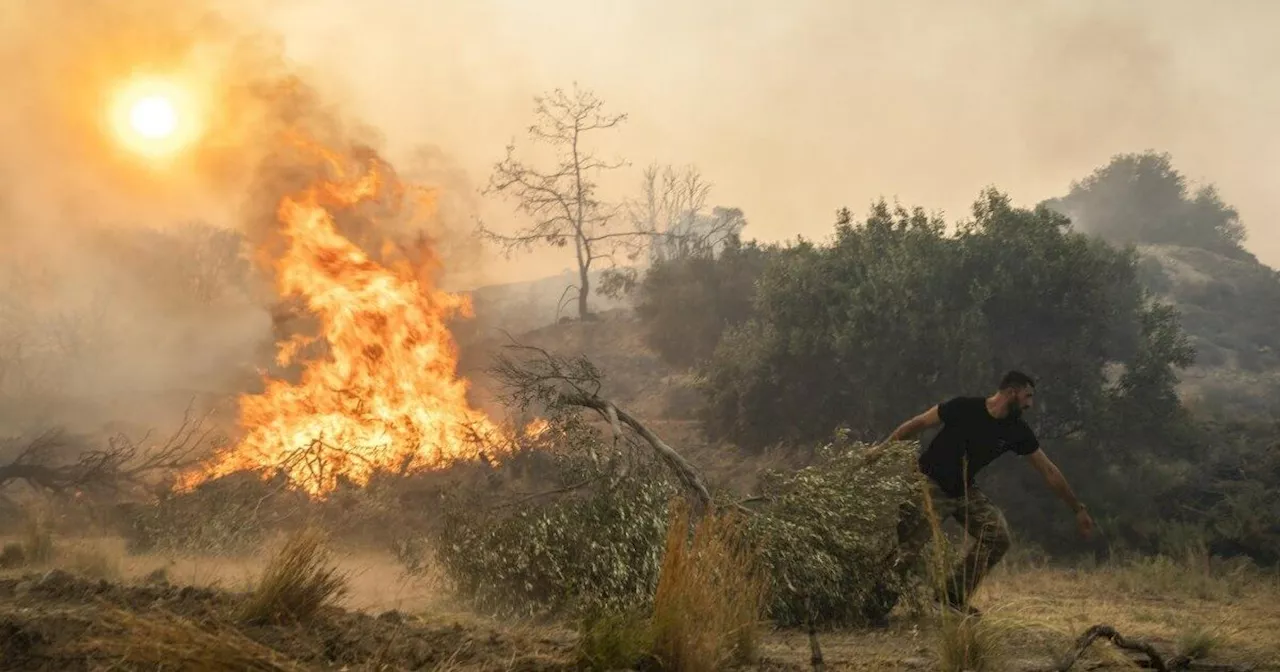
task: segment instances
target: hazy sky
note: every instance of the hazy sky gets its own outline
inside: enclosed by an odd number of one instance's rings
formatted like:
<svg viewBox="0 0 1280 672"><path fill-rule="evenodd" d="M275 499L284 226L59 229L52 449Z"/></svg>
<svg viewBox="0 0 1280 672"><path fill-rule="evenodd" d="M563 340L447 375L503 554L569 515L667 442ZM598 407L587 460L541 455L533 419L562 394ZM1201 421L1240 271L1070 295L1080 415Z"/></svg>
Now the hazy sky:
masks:
<svg viewBox="0 0 1280 672"><path fill-rule="evenodd" d="M519 136L530 121L531 97L543 89L579 82L631 116L611 147L638 167L650 161L696 164L715 185L713 201L745 209L751 236L773 240L794 233L824 237L842 204L860 212L880 195L961 218L981 188L995 184L1026 205L1057 194L1120 151L1171 151L1177 167L1194 180L1214 181L1248 226L1249 248L1273 266L1280 265L1280 238L1272 224L1280 214L1275 165L1280 145L1273 121L1280 117L1280 44L1272 35L1280 20L1280 3L1235 1L908 1L871 3L806 0L636 0L470 0L464 3L421 0L296 0L276 3L267 12L292 57L313 71L329 92L383 132L392 148L431 143L454 155L478 188L510 138ZM498 264L496 274L556 271L572 261L563 253L540 263ZM506 204L488 204L487 217L508 217Z"/></svg>

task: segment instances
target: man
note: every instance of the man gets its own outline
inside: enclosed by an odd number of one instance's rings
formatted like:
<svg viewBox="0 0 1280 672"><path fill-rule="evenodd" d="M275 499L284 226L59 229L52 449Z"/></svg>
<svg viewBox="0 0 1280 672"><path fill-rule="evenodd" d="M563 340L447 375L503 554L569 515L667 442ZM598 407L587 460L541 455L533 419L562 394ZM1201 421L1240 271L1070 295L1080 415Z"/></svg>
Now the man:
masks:
<svg viewBox="0 0 1280 672"><path fill-rule="evenodd" d="M943 427L918 458L918 469L924 474L934 514L940 519L950 516L962 524L972 539L965 557L947 580L946 606L978 613L966 603L990 569L996 565L1012 544L1004 514L973 484L977 472L1008 451L1024 457L1043 477L1050 488L1073 510L1081 536L1089 538L1095 525L1084 505L1077 499L1063 475L1043 451L1035 434L1021 416L1034 405L1035 383L1028 375L1012 370L1003 377L996 392L988 397L957 397L941 403L902 424L889 436L889 442L906 440L929 428ZM901 561L912 564L930 537L931 523L918 506L906 506L898 526ZM881 599L887 599L886 614L898 598L882 588Z"/></svg>

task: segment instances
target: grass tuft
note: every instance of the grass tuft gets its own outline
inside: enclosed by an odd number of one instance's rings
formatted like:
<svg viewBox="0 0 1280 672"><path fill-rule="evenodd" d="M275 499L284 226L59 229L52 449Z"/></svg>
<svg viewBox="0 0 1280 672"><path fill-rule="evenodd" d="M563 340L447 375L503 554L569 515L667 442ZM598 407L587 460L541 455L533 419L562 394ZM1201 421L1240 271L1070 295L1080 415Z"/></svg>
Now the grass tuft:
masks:
<svg viewBox="0 0 1280 672"><path fill-rule="evenodd" d="M1209 655L1223 643L1224 637L1221 633L1203 626L1197 626L1182 633L1178 639L1178 653L1194 660L1204 658Z"/></svg>
<svg viewBox="0 0 1280 672"><path fill-rule="evenodd" d="M306 529L289 537L282 548L269 562L255 590L242 610L241 619L249 623L297 622L309 620L322 608L346 594L349 580L331 564L324 534L318 530Z"/></svg>
<svg viewBox="0 0 1280 672"><path fill-rule="evenodd" d="M985 621L980 617L958 614L949 610L943 614L937 642L939 663L941 672L981 672L998 669L1004 647L1003 629Z"/></svg>
<svg viewBox="0 0 1280 672"><path fill-rule="evenodd" d="M598 670L602 671L626 669L635 669L653 648L653 634L651 620L645 615L632 612L593 614L585 617L580 621L577 651L578 666L582 669L592 671Z"/></svg>
<svg viewBox="0 0 1280 672"><path fill-rule="evenodd" d="M766 604L766 578L760 570L753 550L745 542L739 519L731 513L708 511L692 531L687 507L681 503L673 506L655 599L652 620L655 656L665 669L693 672L724 669L728 665L747 661L756 655L756 628Z"/></svg>

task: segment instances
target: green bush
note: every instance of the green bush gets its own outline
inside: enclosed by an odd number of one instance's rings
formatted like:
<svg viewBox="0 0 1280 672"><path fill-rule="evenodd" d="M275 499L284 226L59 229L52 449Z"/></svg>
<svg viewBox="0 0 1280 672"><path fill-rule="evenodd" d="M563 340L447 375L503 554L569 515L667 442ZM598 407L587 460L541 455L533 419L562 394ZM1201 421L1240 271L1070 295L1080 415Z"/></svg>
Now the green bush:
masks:
<svg viewBox="0 0 1280 672"><path fill-rule="evenodd" d="M915 443L891 444L882 458L867 466L864 444L852 444L841 436L819 450L817 462L793 474L771 473L766 476L763 492L769 503L748 520L749 533L772 580L770 617L783 626L794 626L812 622L833 625L856 625L882 616L872 590L880 583L900 589L908 588L910 573L890 567L897 539L897 525L900 508L920 491L914 463Z"/></svg>
<svg viewBox="0 0 1280 672"><path fill-rule="evenodd" d="M611 474L585 457L563 456L559 484L548 484L547 490L568 489L566 493L523 501L517 500L497 509L490 493L476 493L448 498L435 543L438 559L460 593L484 610L527 616L619 612L650 603L657 581L667 520L668 500L677 492L658 465L641 464L625 475ZM572 485L591 482L575 489Z"/></svg>

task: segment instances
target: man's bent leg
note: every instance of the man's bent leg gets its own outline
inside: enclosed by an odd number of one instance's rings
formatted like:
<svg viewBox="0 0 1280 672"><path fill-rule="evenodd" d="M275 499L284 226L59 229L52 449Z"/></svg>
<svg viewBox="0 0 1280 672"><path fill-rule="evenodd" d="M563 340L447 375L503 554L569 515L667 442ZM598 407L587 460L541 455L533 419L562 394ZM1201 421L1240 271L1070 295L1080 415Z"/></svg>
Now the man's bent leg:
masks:
<svg viewBox="0 0 1280 672"><path fill-rule="evenodd" d="M954 605L966 604L986 575L1003 557L1011 547L1011 537L1007 523L1000 509L976 488L970 488L963 507L955 514L970 536L968 553L948 582L948 600Z"/></svg>
<svg viewBox="0 0 1280 672"><path fill-rule="evenodd" d="M930 539L931 526L924 498L930 496L934 509L939 506L940 489L925 477L921 482L921 489L919 494L901 506L896 530L897 546L883 561L890 567L895 581L902 581L906 575L916 564L922 551ZM881 581L873 590L868 602L868 612L879 612L870 619L885 624L887 620L887 614L895 607L900 596L897 587L889 587L886 581ZM934 515L945 515L936 511Z"/></svg>

